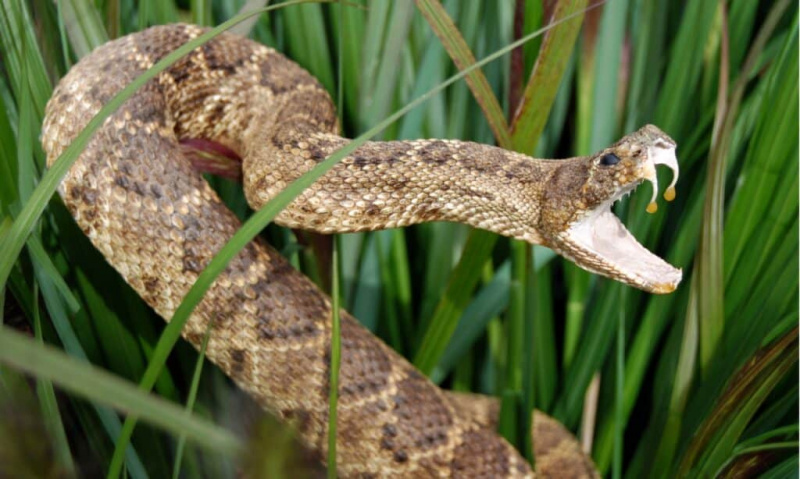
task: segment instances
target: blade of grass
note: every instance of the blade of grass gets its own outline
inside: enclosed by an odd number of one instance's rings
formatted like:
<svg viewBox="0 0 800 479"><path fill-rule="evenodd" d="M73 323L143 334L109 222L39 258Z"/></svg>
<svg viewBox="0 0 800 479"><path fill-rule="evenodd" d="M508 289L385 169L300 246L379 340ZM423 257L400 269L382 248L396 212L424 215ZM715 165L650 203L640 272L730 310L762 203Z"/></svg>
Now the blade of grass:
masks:
<svg viewBox="0 0 800 479"><path fill-rule="evenodd" d="M361 53L362 59L361 66L359 104L361 111L359 118L362 124L357 125L359 130L363 129L363 125L366 120L367 107L373 103L373 96L377 89L376 79L378 67L380 63L381 50L391 7L393 2L372 2L367 13L364 41Z"/></svg>
<svg viewBox="0 0 800 479"><path fill-rule="evenodd" d="M85 56L99 46L107 42L109 38L99 14L92 2L87 0L58 0L67 34L74 52L79 59Z"/></svg>
<svg viewBox="0 0 800 479"><path fill-rule="evenodd" d="M327 474L329 479L335 479L337 475L337 446L339 382L339 376L341 361L341 328L340 317L341 301L339 259L340 246L338 236L334 236L331 254L331 314L330 365L328 427L328 441ZM343 93L343 80L344 76L342 62L342 56L344 48L342 40L344 20L344 9L343 0L339 0L336 10L339 14L338 33L339 40L338 45L338 56L337 81L338 89L337 96L338 108L341 113L344 102Z"/></svg>
<svg viewBox="0 0 800 479"><path fill-rule="evenodd" d="M341 79L337 84L342 91L340 97L345 107L337 109L343 118L353 118L357 115L359 106L359 91L361 83L359 75L362 59L361 50L364 46L364 39L366 24L366 14L361 2L357 2L358 8L336 8L332 9L331 25L341 25L340 31L335 37L338 49L337 62L340 68Z"/></svg>
<svg viewBox="0 0 800 479"><path fill-rule="evenodd" d="M334 237L334 245L332 254L331 281L332 286L331 293L332 308L331 313L332 318L331 341L329 401L328 426L328 451L327 462L328 478L333 479L337 478L337 459L336 455L337 445L337 417L339 373L341 359L340 304L340 290L338 256L338 239Z"/></svg>
<svg viewBox="0 0 800 479"><path fill-rule="evenodd" d="M460 71L475 62L475 58L461 34L454 24L442 5L438 0L416 0L416 5L429 24ZM483 111L486 118L499 145L507 148L511 148L511 139L503 111L486 78L480 70L476 70L466 77L466 81Z"/></svg>
<svg viewBox="0 0 800 479"><path fill-rule="evenodd" d="M773 388L784 376L797 361L798 349L798 328L794 329L782 338L759 352L729 381L729 388L719 399L712 414L708 416L704 423L689 445L677 471L678 477L685 477L692 472L701 475L710 475L719 469L725 459L735 446L736 442L752 416Z"/></svg>
<svg viewBox="0 0 800 479"><path fill-rule="evenodd" d="M368 98L360 104L365 109L361 116L362 124L358 126L362 129L376 123L387 115L393 106L395 97L393 93L399 79L396 70L398 65L401 61L403 46L407 37L413 16L414 8L410 2L389 2L392 6L391 20L381 55L377 62L377 72L374 85L365 82L365 86L374 88Z"/></svg>
<svg viewBox="0 0 800 479"><path fill-rule="evenodd" d="M212 25L213 23L210 0L191 0L190 8L192 16L192 23L197 25L206 26Z"/></svg>
<svg viewBox="0 0 800 479"><path fill-rule="evenodd" d="M430 375L436 365L440 359L452 336L462 311L466 308L473 290L479 279L479 275L471 273L476 270L480 271L496 240L496 235L480 230L475 230L469 234L462 258L451 274L445 294L438 304L419 344L413 363L423 374ZM464 253L471 252L469 256Z"/></svg>
<svg viewBox="0 0 800 479"><path fill-rule="evenodd" d="M55 443L55 449L58 463L71 475L75 475L75 467L61 416L52 383L44 378L37 378L37 395L39 399L41 409L44 414L47 427ZM38 295L38 284L34 283L33 297L34 301L34 333L35 339L40 346L44 345Z"/></svg>
<svg viewBox="0 0 800 479"><path fill-rule="evenodd" d="M333 63L330 56L330 49L323 19L322 5L309 4L281 11L280 13L286 22L286 47L290 56L302 66L311 72L332 95L336 92L336 85L334 79Z"/></svg>
<svg viewBox="0 0 800 479"><path fill-rule="evenodd" d="M720 3L720 14L722 18L719 83L714 126L712 132L710 153L706 181L706 192L701 236L692 279L692 295L694 300L689 303L698 310L688 313L704 319L698 325L700 329L700 366L703 377L707 377L709 364L724 329L724 284L722 280L722 219L724 211L724 183L727 157L728 139L737 108L732 97L729 104L728 91L728 45L727 14L725 6Z"/></svg>
<svg viewBox="0 0 800 479"><path fill-rule="evenodd" d="M565 70L579 32L584 14L587 9L588 0L560 0L556 5L551 26L544 35L541 48L532 72L524 90L521 104L515 107L514 118L511 125L512 142L514 151L532 154L546 123L547 115L557 94L559 82ZM588 7L595 8L604 2L599 2Z"/></svg>
<svg viewBox="0 0 800 479"><path fill-rule="evenodd" d="M797 135L797 107L775 111L769 108L761 109L757 127L747 153L747 158L742 175L743 182L737 189L731 201L725 227L732 231L737 231L737 235L727 235L725 239L725 276L726 286L730 283L741 255L747 251L754 232L761 227L762 219L769 216L778 181L782 176L783 165L787 157L796 157L793 151L797 146L797 142L784 141ZM767 105L796 105L797 94L796 77L797 64L791 61L791 51L787 49L797 42L797 26L795 18L795 25L778 62L780 69L774 69L767 81L768 91L764 100Z"/></svg>
<svg viewBox="0 0 800 479"><path fill-rule="evenodd" d="M697 360L698 345L700 341L700 322L697 311L697 290L692 289L690 293L689 305L685 320L678 362L675 368L672 393L669 403L667 421L664 429L660 435L661 439L654 460L653 471L668 471L679 443L683 416L685 412L685 406L690 394L691 384L694 378L695 364Z"/></svg>
<svg viewBox="0 0 800 479"><path fill-rule="evenodd" d="M139 390L134 385L115 376L97 367L78 361L53 347L40 344L7 327L0 327L0 362L16 369L50 381L62 388L100 404L108 405L126 413L138 415L147 421L176 435L183 433L193 442L213 452L229 456L236 456L242 452L243 446L240 440L223 429L208 422L187 415L178 406Z"/></svg>
<svg viewBox="0 0 800 479"><path fill-rule="evenodd" d="M12 0L3 0L0 6L3 11L0 17L0 46L2 50L4 68L8 71L11 82L10 86L18 99L27 95L28 90L34 104L35 120L39 124L45 105L51 94L52 89L41 52L35 48L30 48L22 55L22 45L35 45L34 24L27 9L28 2L19 2ZM22 75L23 63L27 69L27 75Z"/></svg>
<svg viewBox="0 0 800 479"><path fill-rule="evenodd" d="M205 362L205 354L208 342L212 329L212 323L209 323L202 341L191 382L190 390L184 410L187 416L191 416L195 404L204 362ZM172 478L177 479L179 478L185 445L187 437L185 433L181 433L178 440L175 456Z"/></svg>
<svg viewBox="0 0 800 479"><path fill-rule="evenodd" d="M503 312L507 307L509 298L510 278L510 262L506 261L495 270L492 279L476 294L459 319L453 338L447 345L431 375L431 380L435 383L441 383L452 369L457 366L461 358L465 356L478 338L485 330L490 320Z"/></svg>
<svg viewBox="0 0 800 479"><path fill-rule="evenodd" d="M354 293L352 312L359 322L373 332L377 331L379 324L379 318L382 313L383 293L380 275L381 271L378 250L378 239L376 235L366 234L361 248L360 263L358 267L358 283Z"/></svg>

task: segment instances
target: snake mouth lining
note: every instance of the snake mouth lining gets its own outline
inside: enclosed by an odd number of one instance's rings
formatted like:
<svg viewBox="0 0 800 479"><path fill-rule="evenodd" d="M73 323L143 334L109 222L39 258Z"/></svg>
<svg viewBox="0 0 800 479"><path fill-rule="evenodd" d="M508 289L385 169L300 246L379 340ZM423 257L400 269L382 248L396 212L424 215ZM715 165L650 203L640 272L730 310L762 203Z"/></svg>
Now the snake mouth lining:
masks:
<svg viewBox="0 0 800 479"><path fill-rule="evenodd" d="M594 272L608 276L649 292L662 294L674 291L682 278L682 271L674 267L642 246L611 211L609 202L567 230L564 238L569 245L573 255L583 256L587 261L583 262Z"/></svg>

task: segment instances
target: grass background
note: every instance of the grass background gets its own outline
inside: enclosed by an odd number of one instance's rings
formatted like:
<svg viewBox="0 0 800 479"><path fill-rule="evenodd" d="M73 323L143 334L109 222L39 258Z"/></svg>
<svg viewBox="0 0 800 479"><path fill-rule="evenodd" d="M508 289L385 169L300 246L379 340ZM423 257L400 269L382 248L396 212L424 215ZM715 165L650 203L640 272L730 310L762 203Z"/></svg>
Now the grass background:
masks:
<svg viewBox="0 0 800 479"><path fill-rule="evenodd" d="M548 251L456 225L439 223L369 234L343 235L337 239L342 305L442 386L502 397L501 432L524 452L531 450L526 428L532 406L550 413L583 438L602 474L615 477L729 476L757 470L769 477L796 476L798 457L797 305L798 301L798 16L795 2L610 0L599 6L588 0L438 2L373 0L281 7L234 27L283 52L313 72L339 102L345 133L356 138L437 85L443 90L378 133L380 138L461 138L496 144L544 158L592 153L647 122L656 124L676 139L682 173L676 201L653 215L643 213L650 192L639 192L616 211L643 244L685 270L682 286L670 296L652 296L583 272ZM38 141L45 101L67 67L106 40L156 24L183 21L215 25L264 2L58 1L0 0L0 102L0 273L3 320L0 337L0 419L0 474L115 476L115 462L131 477L219 477L233 474L245 448L246 466L268 474L296 474L306 466L287 433L270 422L248 429L247 402L213 366L204 367L193 349L179 341L160 375L157 368L171 347L157 345L165 324L141 302L79 232L52 189L59 178L44 175L44 156ZM308 239L271 225L263 234L296 265L325 287L331 263ZM441 85L452 75L558 18L567 20L450 86ZM242 219L250 216L237 185L213 177L212 183ZM135 428L130 448L118 441L123 419L112 407L147 420ZM161 398L140 392L146 377ZM248 225L269 221L261 212ZM20 371L34 373L36 381L25 380Z"/></svg>

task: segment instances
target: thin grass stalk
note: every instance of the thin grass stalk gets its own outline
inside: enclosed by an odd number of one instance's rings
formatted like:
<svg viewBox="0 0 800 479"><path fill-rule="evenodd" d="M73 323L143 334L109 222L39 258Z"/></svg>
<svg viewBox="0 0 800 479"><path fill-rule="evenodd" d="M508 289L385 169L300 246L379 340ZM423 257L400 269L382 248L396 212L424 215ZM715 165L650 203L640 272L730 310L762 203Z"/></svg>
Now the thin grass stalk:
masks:
<svg viewBox="0 0 800 479"><path fill-rule="evenodd" d="M475 63L475 57L460 32L438 0L416 0L417 7L425 18L459 70L463 70L467 66ZM476 70L466 77L466 82L482 110L499 145L504 148L511 149L512 145L508 126L503 111L484 74L480 70Z"/></svg>
<svg viewBox="0 0 800 479"><path fill-rule="evenodd" d="M335 236L332 254L331 275L332 273L331 283L332 321L330 355L330 377L329 400L328 430L327 478L332 479L337 478L337 411L339 392L339 373L341 361L340 291L340 284L338 236Z"/></svg>
<svg viewBox="0 0 800 479"><path fill-rule="evenodd" d="M192 23L202 26L208 26L213 24L213 21L211 13L211 4L210 0L191 0L191 4L190 6L192 17Z"/></svg>
<svg viewBox="0 0 800 479"><path fill-rule="evenodd" d="M62 49L62 58L67 69L71 68L72 62L69 53L69 44L67 40L67 35L62 12L62 6L63 0L56 0L57 12L57 17L60 41Z"/></svg>
<svg viewBox="0 0 800 479"><path fill-rule="evenodd" d="M509 289L509 307L506 324L507 352L503 396L510 399L501 403L500 416L505 419L499 424L499 433L518 448L527 452L526 457L534 461L532 440L526 439L531 436L530 428L533 406L533 381L528 381L529 394L525 394L525 370L534 371L533 367L527 368L523 351L528 337L526 331L533 331L532 327L526 328L526 305L528 301L528 276L533 268L529 268L530 246L523 241L511 241L511 285ZM519 101L523 72L520 68L522 62L521 47L512 51L510 78L512 89L510 93L511 105L516 105ZM515 18L515 38L521 36L522 18ZM514 15L520 15L524 13L521 2L517 2ZM515 52L518 58L515 65ZM516 84L516 92L512 87ZM529 345L535 344L532 340Z"/></svg>
<svg viewBox="0 0 800 479"><path fill-rule="evenodd" d="M744 214L730 214L728 227L737 230L739 234L727 236L725 244L726 256L726 282L730 281L734 268L739 258L745 251L747 242L750 238L752 232L762 219L766 211L766 205L771 203L760 198L751 196L747 198L734 198L731 209L737 209ZM736 88L747 86L746 79L749 73L757 64L760 55L789 4L787 0L780 0L773 8L749 50L741 78ZM781 157L775 150L780 147L780 143L776 141L770 141L768 145L775 145L767 152L763 152L764 165L760 167L756 164L752 165L754 170L761 170L749 183L764 179L763 171L770 167L772 162ZM768 184L761 183L754 186L764 194L770 195L771 189ZM782 124L792 125L792 120L796 123L796 118L792 118L794 112L788 110L784 114L790 117ZM754 203L754 208L745 208L737 207L740 200ZM772 129L775 134L782 133ZM757 138L762 141L768 138ZM778 81L774 77L771 82ZM756 150L753 144L751 150ZM752 151L748 155L754 156Z"/></svg>
<svg viewBox="0 0 800 479"><path fill-rule="evenodd" d="M45 379L39 378L36 382L37 395L40 403L40 407L44 414L47 428L55 444L56 461L69 475L75 476L75 466L70 449L63 422L59 409L52 383ZM33 297L34 317L34 337L39 345L44 345L41 317L39 303L39 290L38 283L34 281Z"/></svg>
<svg viewBox="0 0 800 479"><path fill-rule="evenodd" d="M678 446L686 403L690 395L701 335L699 325L700 321L696 312L699 291L692 289L690 293L689 305L684 324L679 355L672 380L672 393L670 397L666 423L662 431L651 469L654 473L663 474L669 470Z"/></svg>
<svg viewBox="0 0 800 479"><path fill-rule="evenodd" d="M102 21L94 5L89 0L58 0L64 19L66 31L71 41L72 47L78 58L81 58L109 40L108 34L104 28Z"/></svg>
<svg viewBox="0 0 800 479"><path fill-rule="evenodd" d="M697 315L704 320L699 322L700 332L700 365L703 376L707 376L710 362L724 330L724 282L722 276L723 235L722 220L725 206L724 197L726 163L729 137L736 111L735 105L728 103L728 83L729 79L728 58L727 8L720 2L720 14L722 19L719 84L715 120L712 132L712 143L709 158L709 167L706 180L706 192L703 223L698 255L693 278L692 286L697 289Z"/></svg>
<svg viewBox="0 0 800 479"><path fill-rule="evenodd" d="M190 389L186 404L184 409L187 416L191 416L195 404L205 359L205 354L208 342L213 328L213 324L209 322L204 336L202 340L191 382ZM175 455L172 479L179 479L186 440L186 434L182 433L179 437Z"/></svg>
<svg viewBox="0 0 800 479"><path fill-rule="evenodd" d="M392 10L390 15L391 21L387 32L381 57L377 59L376 72L373 88L367 101L362 102L363 112L360 118L362 122L359 128L364 129L368 126L378 123L381 119L385 118L393 108L395 95L393 93L400 78L396 73L397 65L401 62L404 42L406 41L413 16L414 6L409 1L405 2L386 2L392 5Z"/></svg>
<svg viewBox="0 0 800 479"><path fill-rule="evenodd" d="M522 101L516 108L511 126L513 150L526 154L532 155L538 140L544 128L549 110L555 98L559 82L565 70L587 8L588 0L559 0L555 7L553 19L542 41L541 49L533 70L524 90ZM588 7L588 9L595 8L604 2L600 1Z"/></svg>
<svg viewBox="0 0 800 479"><path fill-rule="evenodd" d="M614 398L614 412L617 417L622 417L624 394L624 387L625 375L624 377L626 352L625 343L625 326L626 314L622 307L618 313L616 344ZM623 474L624 430L623 421L619 421L615 424L614 431L614 454L613 475L614 479L620 479ZM625 304L626 289L619 288L619 304Z"/></svg>
<svg viewBox="0 0 800 479"><path fill-rule="evenodd" d="M505 419L500 423L499 432L513 444L521 446L527 429L522 417L524 414L522 401L523 397L524 375L523 371L524 357L526 319L525 308L526 301L525 297L529 262L529 246L521 242L514 242L511 249L511 281L509 307L506 324L507 354L503 391L503 397L511 399L502 403L500 415Z"/></svg>
<svg viewBox="0 0 800 479"><path fill-rule="evenodd" d="M341 330L340 315L341 303L339 258L340 248L338 234L333 239L331 255L331 316L330 375L329 398L327 475L328 479L335 479L337 475L337 445L339 382L339 374L341 362ZM337 7L339 14L339 35L337 81L338 92L337 96L338 110L341 115L343 102L343 80L344 76L342 65L343 42L341 40L344 22L343 1L339 0Z"/></svg>

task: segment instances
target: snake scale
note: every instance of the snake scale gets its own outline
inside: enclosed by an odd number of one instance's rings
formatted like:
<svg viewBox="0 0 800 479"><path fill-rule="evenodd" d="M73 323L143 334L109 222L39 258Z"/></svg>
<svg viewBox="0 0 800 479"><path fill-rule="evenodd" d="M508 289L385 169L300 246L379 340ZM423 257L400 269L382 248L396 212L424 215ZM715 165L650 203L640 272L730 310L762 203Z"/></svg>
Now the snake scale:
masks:
<svg viewBox="0 0 800 479"><path fill-rule="evenodd" d="M58 189L78 225L119 273L161 317L170 318L199 273L240 225L181 151L180 139L204 139L226 146L243 158L243 180L247 199L255 209L347 141L341 137L333 103L316 78L274 50L232 34L222 34L191 53L147 83L99 128ZM674 142L656 127L646 126L593 156L554 161L539 160L486 145L448 140L368 142L342 161L275 218L280 225L326 233L372 230L428 221L456 221L551 248L587 269L657 294L674 290L682 273L639 245L610 211L610 205L645 180L652 181L656 195L655 164L667 164L678 176ZM348 477L405 476L532 477L529 463L492 430L496 404L483 397L445 393L347 314L343 313L337 460L339 474ZM210 321L214 328L205 354L265 409L294 424L302 441L324 457L327 448L330 317L330 301L315 285L259 239L245 247L212 286L185 326L183 336L197 348ZM81 60L60 82L47 106L42 141L51 165L106 101L155 62L204 30L188 24L156 27L109 42ZM534 418L534 450L540 476L587 477L597 474L573 438L555 421L537 412Z"/></svg>

